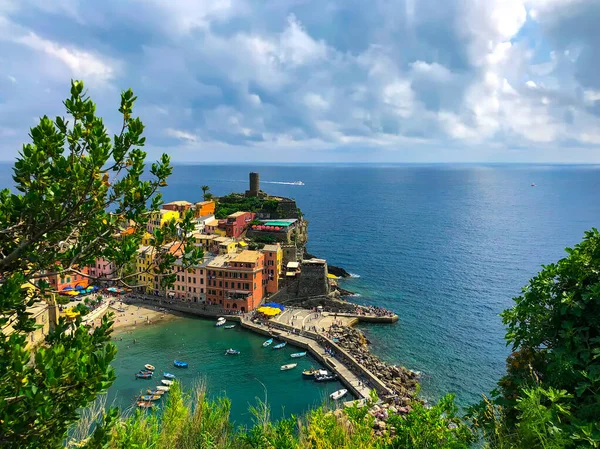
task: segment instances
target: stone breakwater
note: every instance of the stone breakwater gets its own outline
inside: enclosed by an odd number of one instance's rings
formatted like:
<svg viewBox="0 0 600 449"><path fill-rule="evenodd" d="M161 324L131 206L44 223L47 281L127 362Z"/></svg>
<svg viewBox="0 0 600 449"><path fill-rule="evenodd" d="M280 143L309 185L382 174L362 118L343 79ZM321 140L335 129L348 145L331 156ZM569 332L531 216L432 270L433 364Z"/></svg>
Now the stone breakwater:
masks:
<svg viewBox="0 0 600 449"><path fill-rule="evenodd" d="M367 340L360 330L345 326L333 325L329 331L329 336L342 348L347 352L360 364L365 368L377 376L394 395L392 398L382 398L385 402L392 403L394 407L394 412L402 413L408 413L410 410L410 405L414 399L418 383L418 374L403 367L391 365L382 361L376 356L370 353L368 346Z"/></svg>

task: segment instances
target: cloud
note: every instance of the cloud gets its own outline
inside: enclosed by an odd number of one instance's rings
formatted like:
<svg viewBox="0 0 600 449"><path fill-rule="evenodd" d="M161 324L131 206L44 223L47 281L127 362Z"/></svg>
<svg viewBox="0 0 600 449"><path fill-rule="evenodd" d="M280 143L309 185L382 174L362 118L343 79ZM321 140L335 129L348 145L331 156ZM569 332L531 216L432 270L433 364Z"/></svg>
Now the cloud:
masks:
<svg viewBox="0 0 600 449"><path fill-rule="evenodd" d="M195 143L197 141L197 137L195 135L185 131L171 128L167 128L166 131L166 135L173 138L181 140L187 142Z"/></svg>
<svg viewBox="0 0 600 449"><path fill-rule="evenodd" d="M0 123L17 134L2 137L0 157L11 158L36 116L61 113L61 100L68 92L69 78L84 78L109 126L117 126L118 116L114 111L119 89L132 87L139 97L136 109L146 126L150 154L171 151L174 160L221 160L227 156L243 160L326 160L345 157L366 160L378 150L393 160L404 160L410 147L414 153L409 159L435 160L448 155L439 148L454 148L459 160L480 160L515 157L512 148L531 148L531 154L558 155L565 147L564 159L579 157L600 161L597 149L600 111L600 60L599 3L592 0L374 0L367 5L358 0L250 2L246 0L217 0L210 2L139 0L128 2L110 0L92 5L68 0L53 2L25 1L0 6Z"/></svg>

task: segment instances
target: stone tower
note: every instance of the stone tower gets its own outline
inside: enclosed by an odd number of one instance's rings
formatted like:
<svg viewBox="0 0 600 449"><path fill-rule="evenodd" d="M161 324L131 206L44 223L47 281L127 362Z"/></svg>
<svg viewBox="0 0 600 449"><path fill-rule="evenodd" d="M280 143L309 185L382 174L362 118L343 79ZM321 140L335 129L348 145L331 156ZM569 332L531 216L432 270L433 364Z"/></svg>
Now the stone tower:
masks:
<svg viewBox="0 0 600 449"><path fill-rule="evenodd" d="M246 191L246 196L251 197L258 197L260 192L260 180L259 173L253 172L252 171L249 175L249 189L250 190Z"/></svg>

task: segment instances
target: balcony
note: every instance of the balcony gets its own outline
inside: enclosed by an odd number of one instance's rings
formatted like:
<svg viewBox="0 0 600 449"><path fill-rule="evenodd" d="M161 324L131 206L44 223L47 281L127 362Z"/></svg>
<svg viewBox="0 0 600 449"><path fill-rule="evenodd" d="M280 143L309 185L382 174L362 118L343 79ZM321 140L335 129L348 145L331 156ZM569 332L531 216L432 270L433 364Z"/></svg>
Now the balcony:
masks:
<svg viewBox="0 0 600 449"><path fill-rule="evenodd" d="M231 300L246 300L251 297L251 292L243 290L227 290L226 293L226 299Z"/></svg>

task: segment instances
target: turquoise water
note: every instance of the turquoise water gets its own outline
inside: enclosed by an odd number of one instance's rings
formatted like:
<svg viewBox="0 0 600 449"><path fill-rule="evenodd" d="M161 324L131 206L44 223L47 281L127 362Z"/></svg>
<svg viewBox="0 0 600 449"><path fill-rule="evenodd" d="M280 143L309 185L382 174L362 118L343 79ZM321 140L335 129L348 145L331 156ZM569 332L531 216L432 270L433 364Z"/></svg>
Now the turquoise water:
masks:
<svg viewBox="0 0 600 449"><path fill-rule="evenodd" d="M235 423L243 425L251 423L252 419L248 407L258 404L256 398L265 399L265 387L273 418L300 414L326 401L329 394L343 387L339 382L319 383L303 379L301 373L303 369L322 366L310 356L292 359L289 354L303 351L289 344L281 350L261 347L266 338L237 327L233 329L216 328L213 321L186 317L169 322L136 329L130 333L119 333L114 338L119 350L113 365L118 378L109 390L107 400L109 404L114 401L123 408L129 408L139 393L160 384L163 370L175 374L185 387L190 388L200 381L205 381L209 397L227 396L232 402L231 415ZM154 365L157 370L153 380L135 379L134 374L147 363ZM173 359L188 361L190 366L186 369L173 368ZM280 372L280 366L289 363L298 363L297 368ZM230 347L242 352L237 356L227 356L223 354Z"/></svg>

